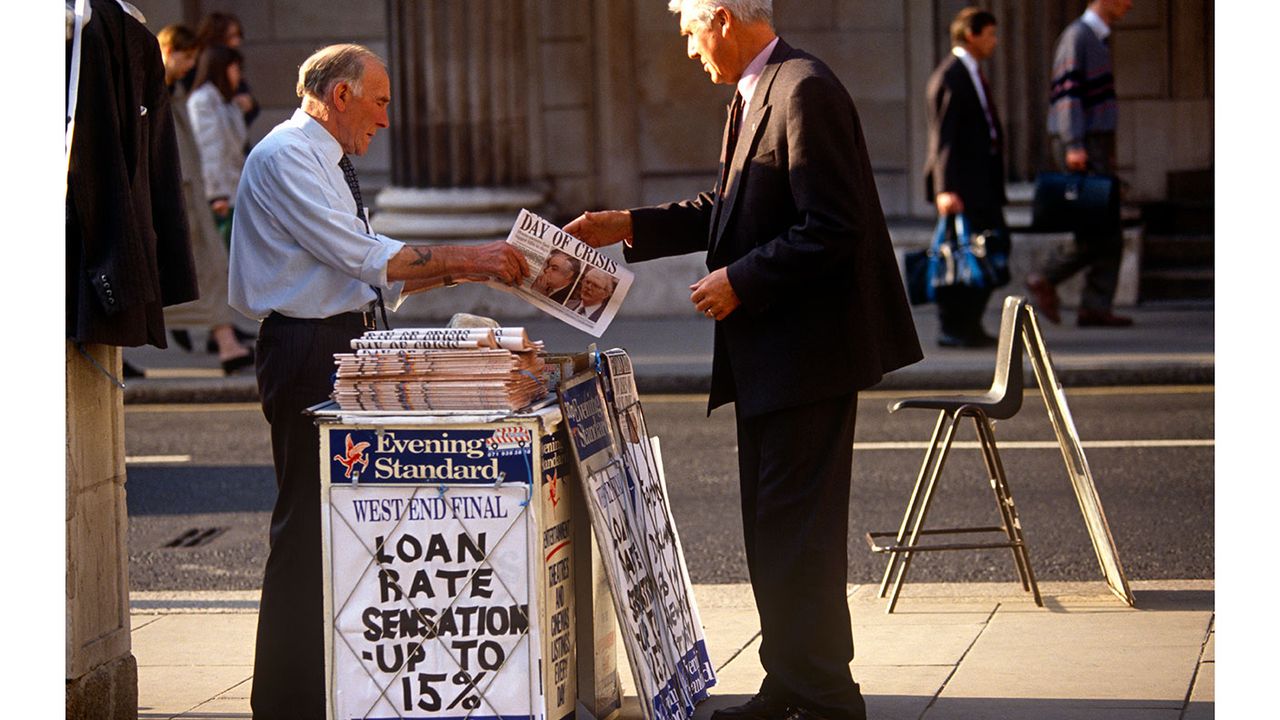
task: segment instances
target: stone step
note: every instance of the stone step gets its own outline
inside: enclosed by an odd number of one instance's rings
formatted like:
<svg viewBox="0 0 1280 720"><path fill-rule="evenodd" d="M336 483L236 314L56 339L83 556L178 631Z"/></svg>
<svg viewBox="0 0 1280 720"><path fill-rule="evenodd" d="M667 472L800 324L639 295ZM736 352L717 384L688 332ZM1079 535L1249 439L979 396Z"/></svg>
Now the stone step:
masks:
<svg viewBox="0 0 1280 720"><path fill-rule="evenodd" d="M532 188L414 188L388 187L378 193L375 201L376 213L371 216L371 224L376 231L407 242L466 242L490 240L507 236L520 210L525 207L536 213L542 212L546 199L545 193Z"/></svg>
<svg viewBox="0 0 1280 720"><path fill-rule="evenodd" d="M1215 255L1214 236L1210 234L1170 235L1149 232L1144 239L1143 250L1143 264L1144 274L1151 270L1186 268L1206 268L1212 271Z"/></svg>
<svg viewBox="0 0 1280 720"><path fill-rule="evenodd" d="M379 192L376 199L376 207L383 212L407 212L441 214L460 214L511 211L541 206L546 200L546 193L530 188L418 188L388 187Z"/></svg>
<svg viewBox="0 0 1280 720"><path fill-rule="evenodd" d="M1187 269L1144 270L1141 277L1139 292L1139 297L1142 302L1170 300L1211 300L1214 296L1215 284L1214 271L1210 268Z"/></svg>
<svg viewBox="0 0 1280 720"><path fill-rule="evenodd" d="M380 212L371 218L371 225L376 232L409 242L427 240L444 242L488 239L495 237L506 237L515 221L517 210L499 213L429 215L394 212Z"/></svg>

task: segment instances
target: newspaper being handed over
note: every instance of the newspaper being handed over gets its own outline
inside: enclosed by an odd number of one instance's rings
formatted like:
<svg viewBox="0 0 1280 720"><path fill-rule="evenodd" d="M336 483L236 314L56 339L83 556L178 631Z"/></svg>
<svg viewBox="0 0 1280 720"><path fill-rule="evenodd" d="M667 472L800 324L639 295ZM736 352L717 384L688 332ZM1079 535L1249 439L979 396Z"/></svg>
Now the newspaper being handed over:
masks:
<svg viewBox="0 0 1280 720"><path fill-rule="evenodd" d="M503 284L490 282L491 286L514 294L553 316L596 337L603 334L617 313L634 279L633 273L619 265L617 261L575 238L536 214L522 208L506 242L519 250L525 257L533 274L521 284L513 288Z"/></svg>

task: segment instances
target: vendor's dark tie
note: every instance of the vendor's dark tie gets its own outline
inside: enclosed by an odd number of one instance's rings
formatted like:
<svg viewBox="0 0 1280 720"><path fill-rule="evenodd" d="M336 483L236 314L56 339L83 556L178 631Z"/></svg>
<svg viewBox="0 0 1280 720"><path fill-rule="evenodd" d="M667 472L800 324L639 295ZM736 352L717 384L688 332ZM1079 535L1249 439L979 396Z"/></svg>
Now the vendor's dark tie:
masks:
<svg viewBox="0 0 1280 720"><path fill-rule="evenodd" d="M370 231L356 171L348 156L344 153L339 162L339 166L343 172L344 178L354 198L357 208L357 213L364 224L366 231ZM371 289L375 292L377 305L379 310L384 328L390 329L381 288L370 285Z"/></svg>

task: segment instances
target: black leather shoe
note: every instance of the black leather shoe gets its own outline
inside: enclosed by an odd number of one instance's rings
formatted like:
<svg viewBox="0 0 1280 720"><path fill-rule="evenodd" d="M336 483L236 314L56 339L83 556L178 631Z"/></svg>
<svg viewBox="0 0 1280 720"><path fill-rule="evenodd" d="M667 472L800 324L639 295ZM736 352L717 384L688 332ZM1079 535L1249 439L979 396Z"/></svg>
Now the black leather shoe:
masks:
<svg viewBox="0 0 1280 720"><path fill-rule="evenodd" d="M810 709L797 706L793 706L788 709L788 714L784 720L827 720L826 717Z"/></svg>
<svg viewBox="0 0 1280 720"><path fill-rule="evenodd" d="M193 348L189 332L185 329L172 329L170 333L175 343L180 347L187 352L191 352Z"/></svg>
<svg viewBox="0 0 1280 720"><path fill-rule="evenodd" d="M782 702L762 693L759 693L745 703L717 710L712 713L711 720L784 720L795 710Z"/></svg>
<svg viewBox="0 0 1280 720"><path fill-rule="evenodd" d="M241 369L248 367L252 367L254 363L254 353L251 348L247 355L246 355L222 361L221 364L225 374L230 375Z"/></svg>

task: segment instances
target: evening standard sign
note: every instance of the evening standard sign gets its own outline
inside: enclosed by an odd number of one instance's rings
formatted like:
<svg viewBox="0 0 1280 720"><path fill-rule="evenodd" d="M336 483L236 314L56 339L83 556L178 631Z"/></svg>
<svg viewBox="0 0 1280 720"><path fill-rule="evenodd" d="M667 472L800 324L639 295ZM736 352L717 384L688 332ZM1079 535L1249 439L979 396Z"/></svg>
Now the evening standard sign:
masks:
<svg viewBox="0 0 1280 720"><path fill-rule="evenodd" d="M322 451L326 453L326 616L333 622L326 635L332 717L342 720L388 718L559 720L568 712L553 707L544 693L553 667L542 662L547 648L541 613L556 592L571 594L571 568L560 555L543 557L542 544L560 533L552 517L540 518L543 484L536 476L535 452L548 441L526 424L480 428L323 426ZM572 631L558 626L553 631L561 645L558 656L571 656ZM572 708L573 695L560 688L561 701Z"/></svg>
<svg viewBox="0 0 1280 720"><path fill-rule="evenodd" d="M692 592L670 514L656 456L635 446L652 447L643 433L643 423L618 422L617 404L607 400L601 378L591 371L571 379L560 387L560 400L579 467L593 530L601 551L621 631L641 698L645 717L651 720L687 720L715 682L715 673L708 656ZM638 417L638 403L627 403L626 410ZM650 459L644 470L635 461L642 454Z"/></svg>

